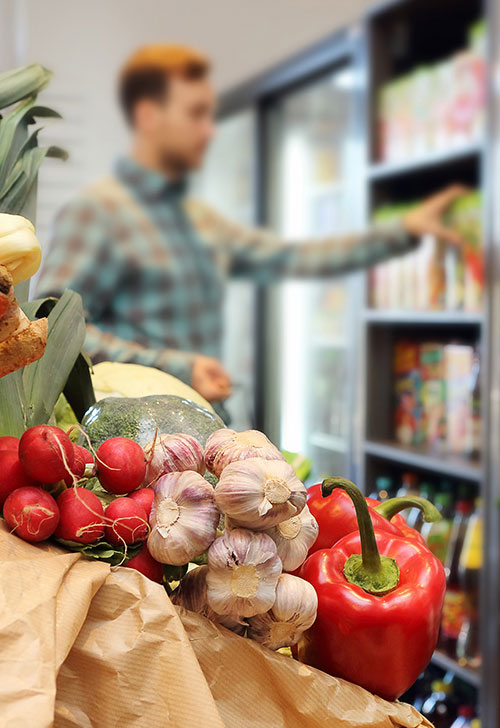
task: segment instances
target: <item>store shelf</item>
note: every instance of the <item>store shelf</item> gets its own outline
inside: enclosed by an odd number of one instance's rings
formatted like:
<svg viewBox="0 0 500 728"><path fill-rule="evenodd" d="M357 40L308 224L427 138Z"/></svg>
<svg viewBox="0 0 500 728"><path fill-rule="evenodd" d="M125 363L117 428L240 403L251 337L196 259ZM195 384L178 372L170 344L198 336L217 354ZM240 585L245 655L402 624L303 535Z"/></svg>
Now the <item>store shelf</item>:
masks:
<svg viewBox="0 0 500 728"><path fill-rule="evenodd" d="M309 441L311 445L325 449L341 453L347 452L347 440L342 437L320 432L314 432L310 434Z"/></svg>
<svg viewBox="0 0 500 728"><path fill-rule="evenodd" d="M405 175L411 175L435 167L441 167L450 166L467 161L480 156L483 150L483 145L479 143L475 143L445 152L431 154L418 158L406 160L402 162L386 162L375 163L370 166L368 170L368 177L372 180L384 180Z"/></svg>
<svg viewBox="0 0 500 728"><path fill-rule="evenodd" d="M421 469L457 478L478 482L482 479L482 470L480 461L458 456L445 454L439 455L431 453L424 447L405 447L396 442L367 440L364 444L365 454Z"/></svg>
<svg viewBox="0 0 500 728"><path fill-rule="evenodd" d="M436 649L431 659L432 663L447 671L451 671L458 677L469 684L475 687L479 687L481 677L479 671L476 671L461 665L455 660Z"/></svg>
<svg viewBox="0 0 500 728"><path fill-rule="evenodd" d="M476 313L460 311L424 311L373 309L365 309L363 316L365 321L372 324L405 325L463 326L480 326L483 322L483 317L482 313Z"/></svg>

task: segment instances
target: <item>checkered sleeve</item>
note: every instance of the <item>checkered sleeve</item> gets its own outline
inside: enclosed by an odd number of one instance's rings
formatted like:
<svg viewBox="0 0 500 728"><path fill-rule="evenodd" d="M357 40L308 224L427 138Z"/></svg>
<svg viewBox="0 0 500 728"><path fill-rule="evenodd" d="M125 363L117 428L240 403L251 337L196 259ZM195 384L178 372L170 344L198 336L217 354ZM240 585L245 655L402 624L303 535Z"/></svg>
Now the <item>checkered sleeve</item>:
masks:
<svg viewBox="0 0 500 728"><path fill-rule="evenodd" d="M278 236L266 230L241 226L231 222L209 207L199 202L193 207L194 221L203 235L224 252L229 272L235 277L251 277L263 284L282 277L293 277L302 278L323 276L328 277L371 266L391 257L408 252L417 246L417 240L408 234L400 224L375 227L364 233L298 241L284 241Z"/></svg>
<svg viewBox="0 0 500 728"><path fill-rule="evenodd" d="M60 296L67 287L82 295L87 323L85 347L94 363L105 360L135 363L158 368L190 383L194 353L176 350L149 348L119 337L101 329L99 323L105 311L111 304L111 299L119 283L124 263L115 250L106 211L95 200L82 197L67 205L61 212L55 223L49 253L45 261L37 289L37 296Z"/></svg>

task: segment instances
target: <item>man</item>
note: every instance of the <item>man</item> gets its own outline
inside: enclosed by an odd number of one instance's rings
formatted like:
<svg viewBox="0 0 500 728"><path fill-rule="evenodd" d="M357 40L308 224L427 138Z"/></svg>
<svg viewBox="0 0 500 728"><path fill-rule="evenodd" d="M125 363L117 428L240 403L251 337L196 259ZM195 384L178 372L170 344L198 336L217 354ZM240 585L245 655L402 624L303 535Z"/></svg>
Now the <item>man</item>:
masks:
<svg viewBox="0 0 500 728"><path fill-rule="evenodd" d="M109 360L131 362L157 367L189 383L210 402L225 399L231 392L231 381L219 361L222 333L222 305L225 278L230 275L247 276L264 283L282 276L329 276L372 264L412 249L421 235L430 232L453 244L459 244L456 234L442 227L441 214L461 190L454 188L435 196L404 218L401 226L356 236L287 244L269 232L244 229L227 221L211 209L186 197L186 175L200 166L214 131L214 97L208 60L195 50L178 46L153 45L140 49L128 60L119 78L120 102L131 130L132 141L130 155L118 161L114 176L92 185L63 210L56 221L52 245L39 286L39 293L58 295L67 287L81 293L88 319L86 348L94 361Z"/></svg>

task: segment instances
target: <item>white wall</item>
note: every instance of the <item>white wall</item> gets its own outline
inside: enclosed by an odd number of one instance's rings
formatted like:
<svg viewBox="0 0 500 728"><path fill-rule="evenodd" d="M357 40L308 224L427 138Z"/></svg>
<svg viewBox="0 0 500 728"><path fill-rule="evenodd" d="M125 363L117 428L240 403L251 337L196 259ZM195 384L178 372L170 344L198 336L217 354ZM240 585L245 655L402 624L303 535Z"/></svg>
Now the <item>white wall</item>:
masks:
<svg viewBox="0 0 500 728"><path fill-rule="evenodd" d="M153 41L183 42L202 48L215 62L215 82L219 90L224 90L263 70L361 16L372 0L0 0L0 69L38 60L55 72L49 89L42 94L42 101L57 108L64 115L64 121L55 123L45 134L45 142L63 144L71 154L70 162L45 161L40 180L37 228L43 243L48 235L48 224L56 209L84 183L106 172L115 157L126 146L126 133L115 103L115 80L117 69L131 50L141 44Z"/></svg>

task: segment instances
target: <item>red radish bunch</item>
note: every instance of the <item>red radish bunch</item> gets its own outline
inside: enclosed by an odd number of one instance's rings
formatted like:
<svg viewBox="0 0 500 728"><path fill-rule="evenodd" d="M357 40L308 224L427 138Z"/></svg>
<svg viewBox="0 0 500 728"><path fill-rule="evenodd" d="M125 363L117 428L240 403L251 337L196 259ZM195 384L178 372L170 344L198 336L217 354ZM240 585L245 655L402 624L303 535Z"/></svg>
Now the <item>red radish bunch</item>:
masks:
<svg viewBox="0 0 500 728"><path fill-rule="evenodd" d="M18 488L39 485L36 481L29 477L23 469L20 462L16 451L10 450L0 450L0 506L2 506L9 494Z"/></svg>
<svg viewBox="0 0 500 728"><path fill-rule="evenodd" d="M19 536L28 542L38 542L49 538L55 531L59 521L60 514L58 505L52 496L41 488L28 486L16 489L6 498L3 509L3 515L8 526Z"/></svg>
<svg viewBox="0 0 500 728"><path fill-rule="evenodd" d="M19 442L19 438L11 436L2 436L0 439L0 452L5 451L11 451L18 452Z"/></svg>
<svg viewBox="0 0 500 728"><path fill-rule="evenodd" d="M75 452L74 445L64 431L57 427L48 425L40 425L29 428L22 436L19 443L19 459L24 470L32 479L45 484L54 483L67 477L71 474L75 458Z"/></svg>
<svg viewBox="0 0 500 728"><path fill-rule="evenodd" d="M138 571L153 581L158 583L162 583L164 574L164 566L152 557L146 545L144 545L140 552L128 561L124 566L134 569Z"/></svg>
<svg viewBox="0 0 500 728"><path fill-rule="evenodd" d="M71 472L69 473L63 478L64 482L67 486L73 486L76 482L82 478L85 472L86 464L82 454L79 449L79 446L73 445L74 451L74 460L73 465L71 468Z"/></svg>
<svg viewBox="0 0 500 728"><path fill-rule="evenodd" d="M127 494L137 489L143 482L145 475L146 464L143 450L136 442L128 438L116 437L107 440L101 444L96 453L97 467L97 476L101 484L108 492L118 495Z"/></svg>
<svg viewBox="0 0 500 728"><path fill-rule="evenodd" d="M118 546L125 544L130 545L143 541L147 538L149 527L146 513L143 507L137 502L129 498L125 497L123 498L118 498L110 503L106 508L105 515L108 522L105 528L105 538L108 542Z"/></svg>
<svg viewBox="0 0 500 728"><path fill-rule="evenodd" d="M150 514L154 498L154 490L148 487L132 492L128 497L141 505L144 509L148 518Z"/></svg>
<svg viewBox="0 0 500 728"><path fill-rule="evenodd" d="M100 501L96 495L89 490L81 487L74 487L63 491L57 500L60 512L60 521L54 535L58 538L79 543L92 543L102 537L104 533L104 512Z"/></svg>

